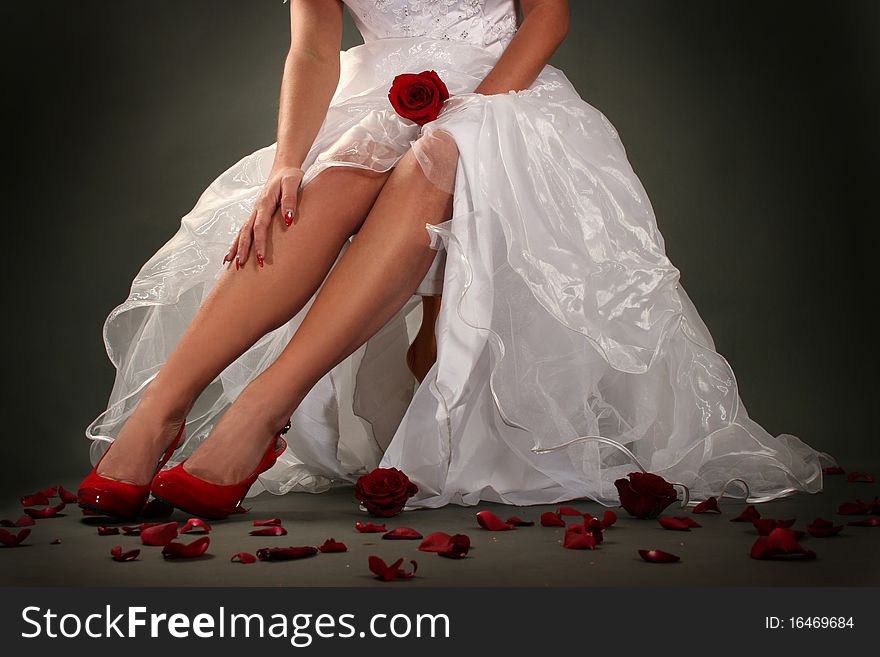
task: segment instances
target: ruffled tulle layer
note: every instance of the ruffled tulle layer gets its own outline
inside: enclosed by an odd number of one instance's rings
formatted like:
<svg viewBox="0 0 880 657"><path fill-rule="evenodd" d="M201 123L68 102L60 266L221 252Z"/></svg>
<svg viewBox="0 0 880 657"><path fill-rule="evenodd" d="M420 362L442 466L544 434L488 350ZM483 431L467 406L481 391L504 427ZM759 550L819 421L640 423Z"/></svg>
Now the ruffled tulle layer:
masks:
<svg viewBox="0 0 880 657"><path fill-rule="evenodd" d="M427 228L439 255L420 292L442 288L443 302L436 327L438 359L420 386L405 366L405 353L422 317L417 295L371 340L322 379L293 415L288 451L251 492L320 491L378 466L402 468L419 487L410 508L497 501L515 504L548 503L585 497L609 504L618 501L613 481L641 467L686 486L695 500L719 494L733 478L745 483L752 501L822 488L822 466L834 461L790 435L772 436L746 414L731 367L719 353L668 258L648 197L631 167L614 127L599 111L582 100L562 73L549 65L529 90L495 96L471 94L498 56L465 43L417 37L374 41L342 53L342 76L325 121L304 166L306 185L329 166L355 166L386 172L413 146L426 175L440 187L449 184L421 144L445 130L459 149L452 220ZM128 299L110 314L103 329L108 352L118 372L107 410L88 427L95 459L120 428L220 274L222 256L249 213L271 166L274 144L243 158L210 185L173 237L140 269ZM188 419L189 438L175 460L189 454L242 389L280 354L312 302L288 323L264 337L226 370L202 396ZM386 94L395 74L435 69L455 95L438 119L421 130L393 113Z"/></svg>

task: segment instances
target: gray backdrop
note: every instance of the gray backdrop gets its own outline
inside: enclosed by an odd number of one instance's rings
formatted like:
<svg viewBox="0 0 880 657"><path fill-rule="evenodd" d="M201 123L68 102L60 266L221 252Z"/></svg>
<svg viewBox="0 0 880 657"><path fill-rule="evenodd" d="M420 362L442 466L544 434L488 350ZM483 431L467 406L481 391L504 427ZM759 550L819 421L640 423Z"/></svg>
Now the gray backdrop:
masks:
<svg viewBox="0 0 880 657"><path fill-rule="evenodd" d="M877 301L870 265L876 249L878 130L878 7L874 0L771 2L756 0L571 0L572 30L552 62L565 71L586 100L603 111L618 128L631 160L651 198L671 257L720 350L734 366L748 412L773 433L789 432L853 465L876 457L874 328L865 315ZM278 0L96 0L27 2L3 3L5 194L6 364L4 383L4 494L83 475L89 466L84 428L104 407L115 374L102 347L101 326L108 312L125 298L137 269L171 236L205 187L237 159L274 141L279 82L288 39L288 8ZM345 48L359 41L348 23Z"/></svg>

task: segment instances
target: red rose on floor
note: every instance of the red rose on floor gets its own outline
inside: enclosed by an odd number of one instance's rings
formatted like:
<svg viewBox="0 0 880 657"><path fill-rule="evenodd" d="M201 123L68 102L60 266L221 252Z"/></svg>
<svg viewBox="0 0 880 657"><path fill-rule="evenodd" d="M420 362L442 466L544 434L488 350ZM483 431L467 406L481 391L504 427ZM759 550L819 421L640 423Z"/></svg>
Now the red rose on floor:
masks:
<svg viewBox="0 0 880 657"><path fill-rule="evenodd" d="M677 499L677 493L672 485L660 476L650 473L635 472L629 474L627 479L619 479L614 482L619 494L621 506L629 513L636 518L656 518L667 507Z"/></svg>
<svg viewBox="0 0 880 657"><path fill-rule="evenodd" d="M355 497L362 502L369 512L382 517L390 517L399 514L407 500L418 491L418 487L402 472L395 468L376 468L371 472L358 478L355 488Z"/></svg>
<svg viewBox="0 0 880 657"><path fill-rule="evenodd" d="M419 125L423 125L437 118L444 102L451 96L445 84L433 69L416 74L400 74L395 77L389 91L389 99L396 112L401 116L414 122Z"/></svg>

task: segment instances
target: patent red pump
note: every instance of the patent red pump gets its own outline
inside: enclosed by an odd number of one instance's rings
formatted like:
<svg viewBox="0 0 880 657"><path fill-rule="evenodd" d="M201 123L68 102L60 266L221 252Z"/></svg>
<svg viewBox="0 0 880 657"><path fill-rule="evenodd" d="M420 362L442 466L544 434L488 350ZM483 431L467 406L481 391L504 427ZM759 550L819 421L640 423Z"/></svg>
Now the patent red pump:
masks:
<svg viewBox="0 0 880 657"><path fill-rule="evenodd" d="M156 498L189 514L210 519L223 519L235 511L259 475L271 468L288 445L282 436L283 432L278 434L268 447L256 469L245 479L235 484L223 485L209 482L193 475L183 468L184 461L174 467L159 473L153 480L151 491Z"/></svg>
<svg viewBox="0 0 880 657"><path fill-rule="evenodd" d="M151 483L140 485L117 480L100 475L96 472L107 453L107 450L80 485L77 493L78 503L81 508L128 520L139 516L149 497ZM185 420L175 439L165 451L156 468L156 472L160 471L180 444L185 433Z"/></svg>

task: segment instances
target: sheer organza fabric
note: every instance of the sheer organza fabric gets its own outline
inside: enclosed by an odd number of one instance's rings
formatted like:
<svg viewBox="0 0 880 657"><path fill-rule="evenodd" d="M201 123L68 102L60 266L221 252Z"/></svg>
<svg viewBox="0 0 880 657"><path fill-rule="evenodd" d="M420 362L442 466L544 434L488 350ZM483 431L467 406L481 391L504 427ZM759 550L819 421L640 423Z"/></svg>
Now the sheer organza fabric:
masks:
<svg viewBox="0 0 880 657"><path fill-rule="evenodd" d="M330 167L349 166L387 172L411 147L427 178L455 196L452 220L425 227L439 256L418 293L444 293L437 325L438 360L419 386L405 366L405 352L422 316L416 294L380 332L320 381L293 415L287 452L250 492L321 491L379 466L401 468L420 487L408 508L495 501L516 504L550 503L583 497L616 505L615 479L642 467L688 487L692 500L718 495L732 478L745 481L751 501L822 488L822 466L834 461L791 435L772 436L746 414L734 374L684 290L678 270L669 261L647 194L633 171L616 130L602 113L582 100L562 72L548 65L529 90L488 97L472 93L500 56L499 49L424 36L377 39L342 53L342 76L325 121L305 164L304 186ZM272 163L274 144L243 158L211 184L175 234L136 275L129 298L109 315L103 331L108 353L118 371L107 411L88 426L94 461L111 441L221 273L220 262L236 232L248 216ZM211 384L189 417L188 438L175 463L192 451L242 389L280 354L312 302L288 323L260 340ZM422 129L394 114L386 94L395 74L435 69L453 94L438 119ZM457 146L458 162L436 161L429 140L452 138Z"/></svg>

